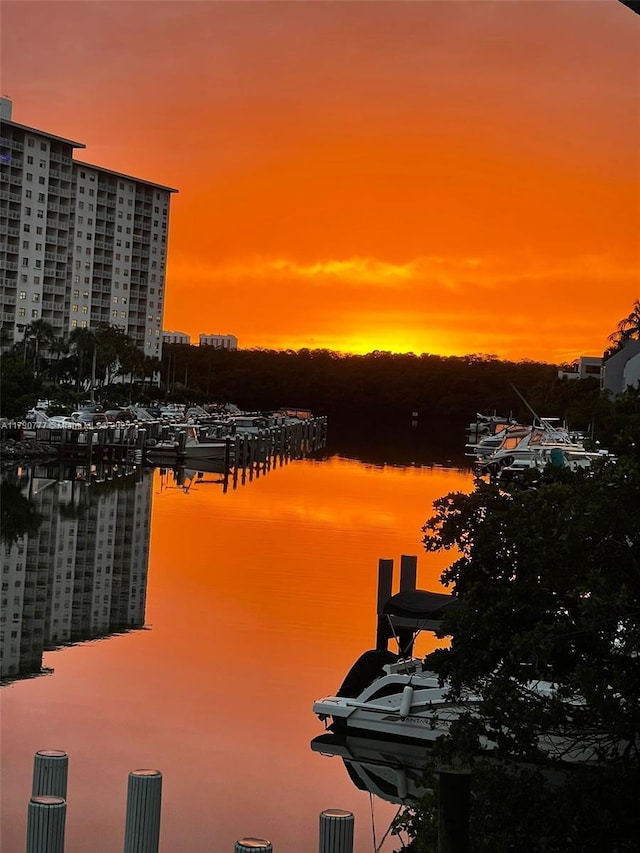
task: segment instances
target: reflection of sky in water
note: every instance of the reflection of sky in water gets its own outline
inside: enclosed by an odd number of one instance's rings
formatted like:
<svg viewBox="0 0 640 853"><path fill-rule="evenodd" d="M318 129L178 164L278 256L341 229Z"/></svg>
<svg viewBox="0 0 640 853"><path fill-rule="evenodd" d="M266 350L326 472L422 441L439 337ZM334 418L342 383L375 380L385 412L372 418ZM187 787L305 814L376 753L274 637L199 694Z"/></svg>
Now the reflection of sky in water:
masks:
<svg viewBox="0 0 640 853"><path fill-rule="evenodd" d="M356 813L356 849L371 849L371 820L368 796L354 787L340 761L312 753L309 743L323 729L310 710L314 699L335 689L357 656L375 643L375 604L378 559L418 553L418 585L431 588L452 557L423 554L420 528L440 494L470 487L469 475L441 469L381 469L335 459L326 463L294 462L226 494L215 484L194 484L187 492L154 475L145 630L45 654L45 664L55 670L51 677L18 682L2 691L3 837L9 849L21 849L34 751L44 748L63 748L71 755L67 849L111 853L122 841L127 773L138 766L158 767L164 774L162 844L167 851L229 849L242 834L269 837L280 851L316 851L318 814L325 808L347 808ZM376 804L378 838L383 834L394 809L381 801Z"/></svg>

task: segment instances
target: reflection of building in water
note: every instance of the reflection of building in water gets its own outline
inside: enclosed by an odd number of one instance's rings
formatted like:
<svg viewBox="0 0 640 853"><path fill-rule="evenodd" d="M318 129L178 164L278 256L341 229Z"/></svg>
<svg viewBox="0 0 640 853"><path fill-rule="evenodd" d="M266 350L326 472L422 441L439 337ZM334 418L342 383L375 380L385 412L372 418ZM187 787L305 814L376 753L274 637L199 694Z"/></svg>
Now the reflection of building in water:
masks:
<svg viewBox="0 0 640 853"><path fill-rule="evenodd" d="M41 672L43 651L63 644L74 643L144 626L151 509L151 478L128 477L97 483L76 480L58 481L34 476L33 472L23 472L15 483L19 488L18 498L27 499L41 517L37 531L18 535L14 541L2 544L2 590L0 604L0 675L4 680Z"/></svg>

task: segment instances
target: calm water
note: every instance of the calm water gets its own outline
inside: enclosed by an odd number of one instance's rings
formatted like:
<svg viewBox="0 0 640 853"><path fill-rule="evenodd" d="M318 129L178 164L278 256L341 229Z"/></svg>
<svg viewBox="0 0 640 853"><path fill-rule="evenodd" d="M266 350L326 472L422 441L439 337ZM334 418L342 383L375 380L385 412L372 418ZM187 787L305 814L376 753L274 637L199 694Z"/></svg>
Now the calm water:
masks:
<svg viewBox="0 0 640 853"><path fill-rule="evenodd" d="M214 473L178 486L171 473L154 472L129 479L125 490L108 483L96 486L25 475L20 486L43 517L38 532L3 550L7 627L14 622L12 644L5 643L4 668L39 666L39 649L82 637L94 640L45 652L41 661L49 674L15 680L1 688L2 851L23 851L34 752L39 749L64 749L70 757L66 848L69 853L113 853L122 847L128 771L147 766L163 771L162 852L232 850L235 839L247 835L270 838L276 851L316 851L318 815L325 808L351 809L356 817L356 850L373 850L370 796L353 785L340 758L313 753L309 743L323 728L311 711L313 699L334 691L359 653L374 646L377 560L418 554L418 586L433 589L450 556L424 554L420 532L436 498L450 491L471 489L470 473L455 468L374 466L334 456L321 461L294 461L225 492ZM38 564L47 592L21 623L10 609L28 611L19 582L21 566ZM373 826L379 843L397 806L373 799ZM398 840L387 840L384 850L398 849ZM34 642L19 632L36 631ZM112 634L127 624L134 630Z"/></svg>

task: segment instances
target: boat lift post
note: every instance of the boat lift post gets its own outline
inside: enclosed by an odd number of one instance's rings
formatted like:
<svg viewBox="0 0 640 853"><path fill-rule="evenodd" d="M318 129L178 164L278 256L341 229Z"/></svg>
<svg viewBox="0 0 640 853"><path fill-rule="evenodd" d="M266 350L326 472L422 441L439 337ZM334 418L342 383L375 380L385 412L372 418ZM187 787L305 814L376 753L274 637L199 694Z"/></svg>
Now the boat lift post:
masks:
<svg viewBox="0 0 640 853"><path fill-rule="evenodd" d="M384 612L384 606L391 597L393 588L394 560L380 558L378 566L377 617L376 650L388 650L388 641L394 634L388 617ZM417 575L417 555L401 555L400 562L400 591L416 589ZM414 634L411 629L399 629L397 637L400 649L405 654L412 654Z"/></svg>

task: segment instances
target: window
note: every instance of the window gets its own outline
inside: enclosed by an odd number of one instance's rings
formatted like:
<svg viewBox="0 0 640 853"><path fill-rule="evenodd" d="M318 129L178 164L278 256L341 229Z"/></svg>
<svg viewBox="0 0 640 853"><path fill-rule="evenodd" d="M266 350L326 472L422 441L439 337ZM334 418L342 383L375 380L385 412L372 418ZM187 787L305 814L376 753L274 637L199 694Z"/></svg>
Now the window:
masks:
<svg viewBox="0 0 640 853"><path fill-rule="evenodd" d="M36 293L35 292L32 296L32 302L36 303L40 301L40 294Z"/></svg>
<svg viewBox="0 0 640 853"><path fill-rule="evenodd" d="M34 147L34 140L33 138L29 138L28 137L27 142L28 147Z"/></svg>
<svg viewBox="0 0 640 853"><path fill-rule="evenodd" d="M78 305L76 304L72 304L71 309L73 313L77 313L78 311Z"/></svg>
<svg viewBox="0 0 640 853"><path fill-rule="evenodd" d="M73 292L73 296L74 298L78 298L79 296L79 290L74 290Z"/></svg>
<svg viewBox="0 0 640 853"><path fill-rule="evenodd" d="M80 172L80 177L81 179L85 179L86 177L86 172L82 170Z"/></svg>
<svg viewBox="0 0 640 853"><path fill-rule="evenodd" d="M42 251L42 243L37 243L36 241L35 246L35 250L38 251Z"/></svg>
<svg viewBox="0 0 640 853"><path fill-rule="evenodd" d="M36 259L35 262L35 267L37 268L41 268L42 266L42 262L40 259Z"/></svg>
<svg viewBox="0 0 640 853"><path fill-rule="evenodd" d="M40 148L42 151L46 151L47 150L47 146L46 142L41 142L40 144Z"/></svg>
<svg viewBox="0 0 640 853"><path fill-rule="evenodd" d="M90 283L90 278L89 276L85 276L83 282L83 283L88 284Z"/></svg>
<svg viewBox="0 0 640 853"><path fill-rule="evenodd" d="M26 291L20 291L19 294L19 299L22 300L26 300Z"/></svg>
<svg viewBox="0 0 640 853"><path fill-rule="evenodd" d="M43 193L39 193L38 196L38 201L41 202L45 202L45 194Z"/></svg>
<svg viewBox="0 0 640 853"><path fill-rule="evenodd" d="M82 238L83 234L84 233L80 230L77 230L76 235L78 238Z"/></svg>
<svg viewBox="0 0 640 853"><path fill-rule="evenodd" d="M43 234L43 230L42 226L36 226L36 234L41 235Z"/></svg>
<svg viewBox="0 0 640 853"><path fill-rule="evenodd" d="M38 309L32 309L32 310L31 314L32 318L37 318L39 314L39 313Z"/></svg>
<svg viewBox="0 0 640 853"><path fill-rule="evenodd" d="M75 269L80 269L81 267L81 261L77 260L75 262Z"/></svg>
<svg viewBox="0 0 640 853"><path fill-rule="evenodd" d="M84 209L84 201L80 201L78 204L79 209Z"/></svg>
<svg viewBox="0 0 640 853"><path fill-rule="evenodd" d="M30 189L26 189L28 190L25 190L25 197L29 199L33 198L32 197L32 192Z"/></svg>
<svg viewBox="0 0 640 853"><path fill-rule="evenodd" d="M34 284L40 284L40 276L34 276L33 279Z"/></svg>
<svg viewBox="0 0 640 853"><path fill-rule="evenodd" d="M20 307L18 310L18 315L24 317L26 313L26 311L24 307Z"/></svg>
<svg viewBox="0 0 640 853"><path fill-rule="evenodd" d="M74 283L79 283L80 277L77 273L75 276L74 274L74 280L73 278Z"/></svg>
<svg viewBox="0 0 640 853"><path fill-rule="evenodd" d="M73 328L77 327L77 321L76 319L72 319L71 322L71 327Z"/></svg>
<svg viewBox="0 0 640 853"><path fill-rule="evenodd" d="M83 298L85 298L85 299L89 297L89 292L85 290L84 292L83 290Z"/></svg>
<svg viewBox="0 0 640 853"><path fill-rule="evenodd" d="M46 181L44 176L39 176L39 184L40 184L44 185Z"/></svg>
<svg viewBox="0 0 640 853"><path fill-rule="evenodd" d="M118 303L118 298L119 297L115 296L113 298L113 303L116 304Z"/></svg>
<svg viewBox="0 0 640 853"><path fill-rule="evenodd" d="M29 262L28 258L23 258L22 261L22 265L23 267L27 267L29 263Z"/></svg>
<svg viewBox="0 0 640 853"><path fill-rule="evenodd" d="M83 328L87 328L87 321L83 320L82 322L81 320L81 327Z"/></svg>
<svg viewBox="0 0 640 853"><path fill-rule="evenodd" d="M33 174L29 172L27 172L25 176L27 181L32 181L33 179Z"/></svg>
<svg viewBox="0 0 640 853"><path fill-rule="evenodd" d="M37 209L37 218L44 218L44 213L43 209Z"/></svg>
<svg viewBox="0 0 640 853"><path fill-rule="evenodd" d="M84 194L85 194L85 187L81 185L79 188L79 193Z"/></svg>
<svg viewBox="0 0 640 853"><path fill-rule="evenodd" d="M88 306L84 305L82 307L82 312L83 314L87 314L88 312Z"/></svg>
<svg viewBox="0 0 640 853"><path fill-rule="evenodd" d="M23 240L22 247L23 249L28 250L30 245L29 241L27 240Z"/></svg>

